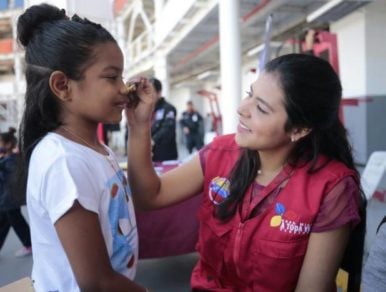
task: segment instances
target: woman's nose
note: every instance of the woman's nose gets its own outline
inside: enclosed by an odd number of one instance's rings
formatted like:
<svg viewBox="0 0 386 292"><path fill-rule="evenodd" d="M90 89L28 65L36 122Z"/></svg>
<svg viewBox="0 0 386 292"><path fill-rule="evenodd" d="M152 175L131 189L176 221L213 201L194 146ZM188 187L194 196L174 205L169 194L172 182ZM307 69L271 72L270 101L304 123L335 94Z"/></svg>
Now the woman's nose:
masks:
<svg viewBox="0 0 386 292"><path fill-rule="evenodd" d="M248 103L248 99L243 99L240 104L237 110L238 115L239 115L243 117L249 117L250 115L250 109L251 105Z"/></svg>

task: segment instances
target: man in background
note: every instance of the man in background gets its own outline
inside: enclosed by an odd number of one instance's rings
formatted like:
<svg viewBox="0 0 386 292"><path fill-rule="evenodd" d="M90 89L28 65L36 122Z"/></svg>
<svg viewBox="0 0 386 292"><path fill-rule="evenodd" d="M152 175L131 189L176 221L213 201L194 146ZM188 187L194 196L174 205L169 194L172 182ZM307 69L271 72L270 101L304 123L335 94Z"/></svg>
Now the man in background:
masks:
<svg viewBox="0 0 386 292"><path fill-rule="evenodd" d="M186 146L188 151L190 155L195 147L199 151L203 146L203 119L199 112L195 108L192 101L187 101L187 110L183 112L180 122L183 132L185 136Z"/></svg>
<svg viewBox="0 0 386 292"><path fill-rule="evenodd" d="M178 157L176 141L176 119L177 113L176 108L162 97L162 84L159 80L155 78L151 78L150 81L153 84L158 100L155 106L153 118L151 131L153 147L153 158L152 156L153 161L176 160Z"/></svg>

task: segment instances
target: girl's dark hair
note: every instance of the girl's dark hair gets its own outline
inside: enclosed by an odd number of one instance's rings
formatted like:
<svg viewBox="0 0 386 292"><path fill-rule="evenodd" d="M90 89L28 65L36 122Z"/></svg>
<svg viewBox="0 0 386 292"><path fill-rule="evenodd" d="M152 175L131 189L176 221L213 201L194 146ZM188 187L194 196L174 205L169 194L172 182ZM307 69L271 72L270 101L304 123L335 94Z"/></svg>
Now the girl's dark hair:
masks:
<svg viewBox="0 0 386 292"><path fill-rule="evenodd" d="M285 130L289 131L296 128L307 128L312 130L305 138L299 140L290 154L288 162L294 165L310 162L309 173L315 172L324 165L317 165L318 156L322 154L331 159L342 162L349 168L357 172L353 160L351 147L348 141L346 131L339 118L339 108L341 100L342 90L339 78L329 63L322 59L314 56L302 54L289 54L277 58L266 64L264 72L277 75L284 94L284 104L288 118L285 125ZM218 217L225 220L234 214L238 205L242 200L248 188L256 178L257 172L260 167L260 162L256 151L243 149L239 159L232 170L230 176L230 196L219 207L217 213Z"/></svg>
<svg viewBox="0 0 386 292"><path fill-rule="evenodd" d="M70 20L66 15L65 10L46 4L30 6L19 18L17 24L18 41L25 49L25 55L26 69L25 73L27 86L25 97L25 108L20 127L20 142L21 164L18 169L21 186L20 192L24 192L28 173L29 160L34 147L46 133L55 129L61 125L60 118L60 106L49 85L49 79L52 72L57 70L62 72L69 78L73 80L81 80L86 69L95 59L95 46L103 43L116 42L110 33L100 25L74 15Z"/></svg>

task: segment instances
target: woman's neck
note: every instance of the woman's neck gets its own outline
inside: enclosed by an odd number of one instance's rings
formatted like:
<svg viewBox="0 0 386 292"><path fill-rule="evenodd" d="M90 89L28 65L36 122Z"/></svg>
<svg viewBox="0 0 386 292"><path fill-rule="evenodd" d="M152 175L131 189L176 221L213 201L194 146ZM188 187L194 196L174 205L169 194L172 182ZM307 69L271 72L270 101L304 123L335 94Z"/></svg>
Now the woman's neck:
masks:
<svg viewBox="0 0 386 292"><path fill-rule="evenodd" d="M275 175L279 173L287 162L289 154L292 149L292 147L288 147L280 149L273 151L259 151L258 153L260 162L260 166L259 173L269 175L267 174Z"/></svg>

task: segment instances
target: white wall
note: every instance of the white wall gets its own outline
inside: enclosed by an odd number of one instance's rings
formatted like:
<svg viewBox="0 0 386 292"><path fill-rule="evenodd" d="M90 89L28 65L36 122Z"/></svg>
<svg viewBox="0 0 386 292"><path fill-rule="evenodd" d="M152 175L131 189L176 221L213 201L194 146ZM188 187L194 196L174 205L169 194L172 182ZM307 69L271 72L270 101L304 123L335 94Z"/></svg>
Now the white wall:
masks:
<svg viewBox="0 0 386 292"><path fill-rule="evenodd" d="M184 111L186 107L186 103L187 101L192 99L192 95L191 91L189 87L182 87L178 88L172 87L171 90L169 98L168 96L168 101L174 105L176 107L177 111L177 118L178 120L181 116L182 111Z"/></svg>
<svg viewBox="0 0 386 292"><path fill-rule="evenodd" d="M366 74L367 78L366 87L368 95L386 95L386 77L385 73L386 69L386 1L377 1L367 6L365 10L365 30L366 38L365 42L366 60Z"/></svg>
<svg viewBox="0 0 386 292"><path fill-rule="evenodd" d="M9 95L14 93L14 82L12 81L0 81L0 91L1 95Z"/></svg>
<svg viewBox="0 0 386 292"><path fill-rule="evenodd" d="M369 4L331 25L331 31L337 34L338 44L340 75L343 87L343 97L348 98L360 98L358 105L350 105L344 107L344 122L349 132L354 149L355 158L356 162L365 164L372 151L379 150L384 150L386 138L384 134L386 130L386 116L378 113L385 107L386 83L385 75L386 61L386 1L375 1ZM367 96L372 99L366 100Z"/></svg>
<svg viewBox="0 0 386 292"><path fill-rule="evenodd" d="M112 1L108 0L53 0L30 0L25 3L26 6L30 6L42 3L45 3L57 6L57 7L66 9L66 14L72 16L75 12L82 17L85 17L97 22L112 21L113 19L113 10Z"/></svg>
<svg viewBox="0 0 386 292"><path fill-rule="evenodd" d="M42 4L40 3L45 3L57 6L57 7L67 9L67 1L65 0L48 0L44 1L40 0L27 0L29 1L25 1L25 6L28 7L33 5Z"/></svg>
<svg viewBox="0 0 386 292"><path fill-rule="evenodd" d="M364 96L366 93L366 62L365 17L363 9L359 10L332 24L330 28L332 32L337 34L338 46L338 52L340 75L343 88L343 97L353 97Z"/></svg>
<svg viewBox="0 0 386 292"><path fill-rule="evenodd" d="M242 99L246 97L246 92L249 92L252 84L253 83L257 80L258 76L258 72L251 72L251 69L256 68L257 68L257 57L256 55L256 60L252 60L247 62L243 64L242 69L242 81L241 79L242 84L241 93L241 97Z"/></svg>

